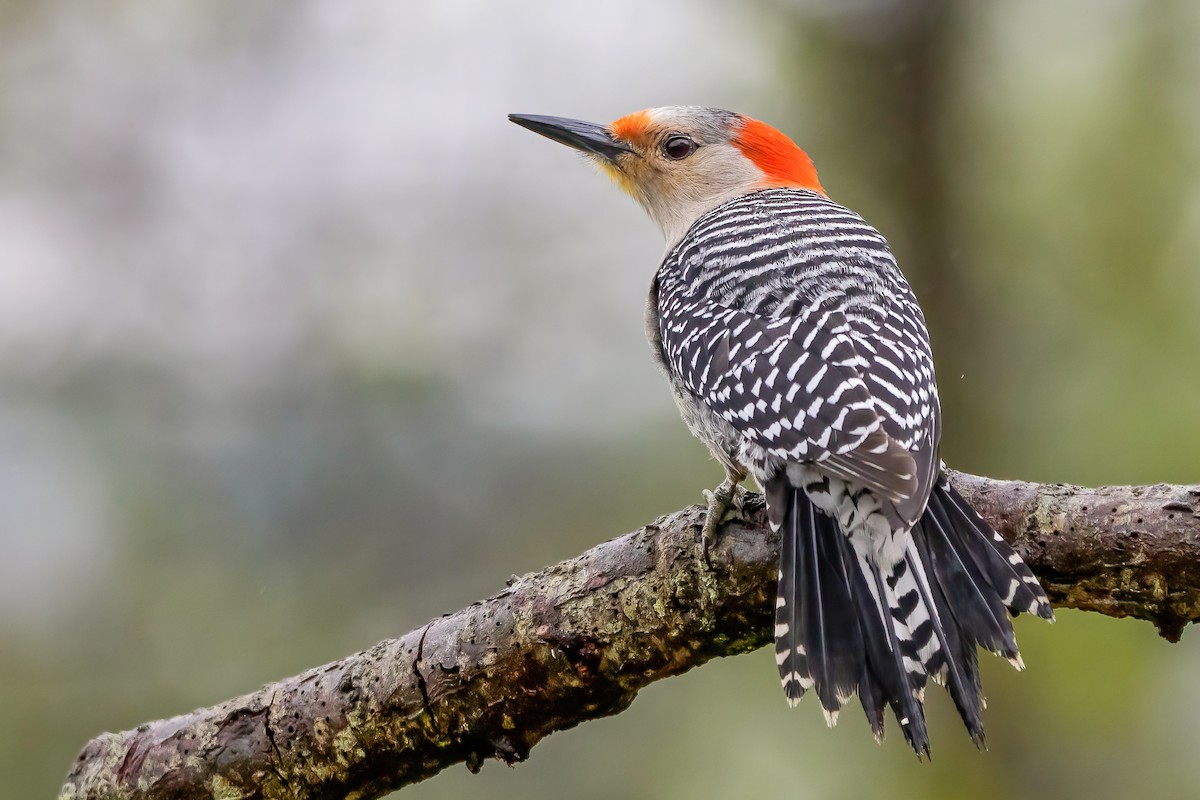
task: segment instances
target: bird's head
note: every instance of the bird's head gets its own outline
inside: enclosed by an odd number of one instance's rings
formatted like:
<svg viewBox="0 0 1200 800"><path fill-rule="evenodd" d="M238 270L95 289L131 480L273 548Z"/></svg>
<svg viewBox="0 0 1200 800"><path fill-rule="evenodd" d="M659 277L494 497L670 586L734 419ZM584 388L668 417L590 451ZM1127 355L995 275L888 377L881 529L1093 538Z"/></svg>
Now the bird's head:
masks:
<svg viewBox="0 0 1200 800"><path fill-rule="evenodd" d="M806 153L775 128L740 114L706 107L678 106L643 110L621 118L607 126L564 118L515 114L509 115L510 121L585 153L646 209L672 245L679 240L697 218L726 201L764 188L787 187L807 189L823 193L814 166Z"/></svg>

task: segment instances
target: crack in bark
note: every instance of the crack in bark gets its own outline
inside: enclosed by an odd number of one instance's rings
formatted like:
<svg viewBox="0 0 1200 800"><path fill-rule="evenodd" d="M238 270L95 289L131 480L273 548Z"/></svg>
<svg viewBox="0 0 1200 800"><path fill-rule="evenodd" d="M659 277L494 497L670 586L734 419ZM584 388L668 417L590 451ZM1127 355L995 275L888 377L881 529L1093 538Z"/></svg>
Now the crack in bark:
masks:
<svg viewBox="0 0 1200 800"><path fill-rule="evenodd" d="M424 646L426 637L435 620L430 620L424 627L421 632L417 648L416 656L413 662L413 670L421 697L423 710L427 713L431 715L430 704L427 684L423 674L421 666L424 655Z"/></svg>
<svg viewBox="0 0 1200 800"><path fill-rule="evenodd" d="M278 688L272 694L266 705L264 720L264 731L274 753L275 759L273 763L268 757L267 765L275 775L284 789L291 793L289 784L282 771L284 766L282 753L276 740L271 717L278 694Z"/></svg>
<svg viewBox="0 0 1200 800"><path fill-rule="evenodd" d="M375 798L461 762L476 770L486 756L516 761L548 734L625 709L643 686L722 656L747 652L770 642L779 539L767 527L760 497L747 496L747 518L726 524L705 559L695 537L704 509L692 506L545 570L519 577L498 594L367 650L208 709L93 739L73 764L59 799L156 800L211 797ZM1097 489L1003 481L951 472L952 483L1022 554L1057 606L1150 620L1167 640L1177 640L1186 624L1200 619L1200 486L1105 487Z"/></svg>

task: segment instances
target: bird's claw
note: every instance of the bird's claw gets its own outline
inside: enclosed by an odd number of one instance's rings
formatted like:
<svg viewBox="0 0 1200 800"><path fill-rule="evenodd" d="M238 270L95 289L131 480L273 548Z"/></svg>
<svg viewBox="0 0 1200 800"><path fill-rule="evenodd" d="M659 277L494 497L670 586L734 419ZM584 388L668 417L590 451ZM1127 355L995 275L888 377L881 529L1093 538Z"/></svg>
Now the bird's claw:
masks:
<svg viewBox="0 0 1200 800"><path fill-rule="evenodd" d="M701 540L706 564L710 545L715 542L717 530L727 520L744 518L744 503L746 491L739 483L735 483L732 479L727 478L714 490L703 490L702 494L707 502L705 521L701 531Z"/></svg>

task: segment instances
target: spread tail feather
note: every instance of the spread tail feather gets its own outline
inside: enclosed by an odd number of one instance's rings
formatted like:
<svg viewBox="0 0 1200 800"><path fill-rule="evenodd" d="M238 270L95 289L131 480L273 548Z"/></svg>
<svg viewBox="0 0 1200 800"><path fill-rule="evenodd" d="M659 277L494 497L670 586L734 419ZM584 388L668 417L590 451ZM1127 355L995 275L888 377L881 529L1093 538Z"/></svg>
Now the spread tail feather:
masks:
<svg viewBox="0 0 1200 800"><path fill-rule="evenodd" d="M982 646L1021 665L1008 610L1054 618L1043 589L1016 553L985 523L942 476L936 484L923 517L912 530L901 559L889 567L880 567L870 549L855 547L833 518L817 509L801 487L795 487L782 474L765 485L769 521L782 537L776 616L776 657L786 696L793 706L808 689L814 689L831 725L850 696L857 692L876 739L883 739L883 707L891 707L907 740L919 756L930 754L922 700L928 677L946 685L973 741L983 747L982 696L975 646Z"/></svg>
<svg viewBox="0 0 1200 800"><path fill-rule="evenodd" d="M982 576L1000 596L1001 603L1013 613L1028 613L1050 620L1054 619L1052 607L1038 580L1010 545L992 529L952 486L943 475L933 489L928 505L938 517L950 521L945 529L953 541L954 548L964 554L964 561L971 561Z"/></svg>
<svg viewBox="0 0 1200 800"><path fill-rule="evenodd" d="M984 705L978 669L976 646L981 646L1010 660L1018 669L1023 667L1009 615L1025 612L1053 620L1053 611L1043 589L1016 552L976 513L942 475L933 489L924 514L912 531L908 551L926 570L926 579L920 583L927 603L935 609L940 624L936 627L943 655L939 676L945 683L969 733L979 748L984 746L982 712Z"/></svg>

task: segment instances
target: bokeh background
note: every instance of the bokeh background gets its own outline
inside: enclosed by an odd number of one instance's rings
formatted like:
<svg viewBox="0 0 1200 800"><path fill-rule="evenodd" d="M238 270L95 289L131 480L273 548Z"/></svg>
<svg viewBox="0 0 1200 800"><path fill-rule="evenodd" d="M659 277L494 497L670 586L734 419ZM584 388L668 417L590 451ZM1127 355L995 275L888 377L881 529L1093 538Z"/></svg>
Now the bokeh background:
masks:
<svg viewBox="0 0 1200 800"><path fill-rule="evenodd" d="M684 429L643 342L643 296L663 245L644 214L568 151L507 123L506 112L551 113L605 121L646 106L697 102L744 111L784 128L814 156L830 195L863 213L889 237L930 316L947 419L944 456L957 467L995 476L1095 484L1200 481L1200 3L1123 0L833 0L525 2L0 2L0 798L52 797L78 749L93 735L207 705L365 647L500 589L509 575L540 568L696 500L720 472ZM489 763L478 777L459 767L405 791L406 798L1200 797L1198 637L1168 646L1147 624L1064 611L1054 627L1023 619L1018 626L1027 672L987 659L989 753L974 751L942 692L929 695L935 760L919 765L896 735L878 748L854 710L828 732L814 703L785 708L768 651L719 662L646 689L627 713L549 738L516 770Z"/></svg>

